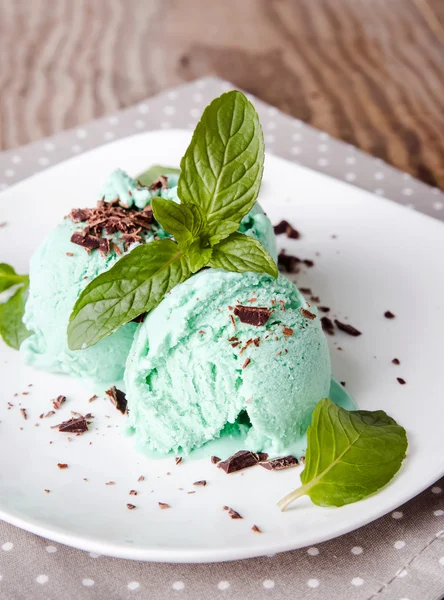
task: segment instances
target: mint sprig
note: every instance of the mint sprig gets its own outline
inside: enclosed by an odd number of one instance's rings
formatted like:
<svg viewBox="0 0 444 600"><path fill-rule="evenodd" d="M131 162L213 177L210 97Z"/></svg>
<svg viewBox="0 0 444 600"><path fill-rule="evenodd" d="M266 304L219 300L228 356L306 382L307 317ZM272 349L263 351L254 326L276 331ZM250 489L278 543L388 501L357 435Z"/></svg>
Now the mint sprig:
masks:
<svg viewBox="0 0 444 600"><path fill-rule="evenodd" d="M182 161L178 186L180 204L158 197L152 199L153 216L176 241L164 239L137 247L119 261L108 271L95 278L82 292L73 308L68 327L68 345L73 350L85 348L94 344L137 316L153 309L168 291L204 267L220 268L235 272L255 271L278 277L276 264L262 245L255 239L236 232L243 217L250 211L258 196L263 171L264 155L264 140L257 113L252 105L241 92L229 92L214 100L205 110ZM153 177L148 170L143 176Z"/></svg>
<svg viewBox="0 0 444 600"><path fill-rule="evenodd" d="M0 335L6 344L13 348L18 350L23 340L30 335L22 320L25 308L26 299L28 294L29 280L28 275L20 275L16 273L13 267L4 263L0 263L0 292L3 292L17 285L21 286L10 296L6 302L0 304Z"/></svg>
<svg viewBox="0 0 444 600"><path fill-rule="evenodd" d="M313 413L311 425L306 433L308 443L305 461L305 468L301 475L302 486L289 494L279 502L279 507L283 510L294 501L304 495L308 495L315 504L321 506L341 506L361 500L375 493L389 482L399 470L406 453L408 443L405 430L383 411L347 411L326 398L318 403Z"/></svg>

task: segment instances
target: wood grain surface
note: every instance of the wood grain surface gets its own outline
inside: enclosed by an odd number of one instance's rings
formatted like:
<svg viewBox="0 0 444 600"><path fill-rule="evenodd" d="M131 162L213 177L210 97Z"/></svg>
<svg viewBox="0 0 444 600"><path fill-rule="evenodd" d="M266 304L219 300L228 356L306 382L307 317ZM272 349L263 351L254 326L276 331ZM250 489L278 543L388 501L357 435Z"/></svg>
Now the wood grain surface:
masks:
<svg viewBox="0 0 444 600"><path fill-rule="evenodd" d="M430 183L444 188L444 0L0 0L0 149L12 148L126 107L165 88L209 74L217 74L271 104Z"/></svg>

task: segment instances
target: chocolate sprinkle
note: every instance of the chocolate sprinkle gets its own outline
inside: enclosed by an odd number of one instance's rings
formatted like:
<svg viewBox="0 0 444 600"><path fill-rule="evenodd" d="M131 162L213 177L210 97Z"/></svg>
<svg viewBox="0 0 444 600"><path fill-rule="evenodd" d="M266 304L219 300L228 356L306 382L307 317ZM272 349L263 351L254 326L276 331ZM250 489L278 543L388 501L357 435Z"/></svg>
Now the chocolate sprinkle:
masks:
<svg viewBox="0 0 444 600"><path fill-rule="evenodd" d="M316 318L316 315L308 310L302 307L301 307L300 311L302 315L304 318L312 320Z"/></svg>
<svg viewBox="0 0 444 600"><path fill-rule="evenodd" d="M298 257L291 255L287 255L283 249L278 256L278 266L284 270L289 273L298 273L299 271L298 263L302 262Z"/></svg>
<svg viewBox="0 0 444 600"><path fill-rule="evenodd" d="M219 457L215 456L211 456L211 460L210 458L212 464L216 464L220 462L222 460Z"/></svg>
<svg viewBox="0 0 444 600"><path fill-rule="evenodd" d="M257 525L253 525L251 529L252 529L253 532L261 534L262 532Z"/></svg>
<svg viewBox="0 0 444 600"><path fill-rule="evenodd" d="M395 357L392 361L392 363L396 365L400 365L400 360L396 358Z"/></svg>
<svg viewBox="0 0 444 600"><path fill-rule="evenodd" d="M234 310L234 314L238 317L241 322L255 326L261 326L265 325L268 321L273 311L264 307L257 307L237 305Z"/></svg>
<svg viewBox="0 0 444 600"><path fill-rule="evenodd" d="M387 311L384 313L384 317L388 319L392 319L396 317L395 316L391 311Z"/></svg>
<svg viewBox="0 0 444 600"><path fill-rule="evenodd" d="M181 457L176 457L175 460L175 464L178 465L182 462L183 458Z"/></svg>
<svg viewBox="0 0 444 600"><path fill-rule="evenodd" d="M169 504L161 502L158 502L159 508L162 509L162 510L171 508L171 506Z"/></svg>
<svg viewBox="0 0 444 600"><path fill-rule="evenodd" d="M125 394L120 390L119 390L114 386L105 392L108 396L116 408L123 414L127 414L127 402Z"/></svg>
<svg viewBox="0 0 444 600"><path fill-rule="evenodd" d="M52 402L54 407L56 410L60 409L61 405L66 401L66 397L62 395L59 395L56 400L55 400Z"/></svg>
<svg viewBox="0 0 444 600"><path fill-rule="evenodd" d="M274 231L275 235L286 234L288 238L293 239L299 239L300 235L298 231L292 227L292 225L285 220L282 220L281 222L274 226Z"/></svg>
<svg viewBox="0 0 444 600"><path fill-rule="evenodd" d="M193 485L196 486L200 486L205 487L207 483L206 480L201 480L194 482Z"/></svg>
<svg viewBox="0 0 444 600"><path fill-rule="evenodd" d="M397 380L401 385L407 384L406 383L406 381L402 378L398 377Z"/></svg>
<svg viewBox="0 0 444 600"><path fill-rule="evenodd" d="M276 458L267 461L262 461L258 464L268 470L273 470L273 471L285 469L297 466L300 462L294 456L290 455L282 457Z"/></svg>
<svg viewBox="0 0 444 600"><path fill-rule="evenodd" d="M68 464L64 463L58 463L57 465L59 469L64 470L62 469L66 469L68 468Z"/></svg>
<svg viewBox="0 0 444 600"><path fill-rule="evenodd" d="M285 327L283 329L283 334L288 337L292 336L294 332L293 328Z"/></svg>
<svg viewBox="0 0 444 600"><path fill-rule="evenodd" d="M321 323L323 331L327 333L329 335L334 335L335 332L333 323L331 319L325 316L321 318Z"/></svg>
<svg viewBox="0 0 444 600"><path fill-rule="evenodd" d="M257 465L259 462L267 460L268 456L266 453L256 453L246 450L241 450L234 454L234 455L223 461L218 463L218 468L221 468L224 472L228 474Z"/></svg>
<svg viewBox="0 0 444 600"><path fill-rule="evenodd" d="M352 336L356 337L362 334L361 333L361 332L352 326L348 324L340 322L339 320L335 319L334 322L338 328L339 329L344 332Z"/></svg>
<svg viewBox="0 0 444 600"><path fill-rule="evenodd" d="M27 413L25 408L20 408L20 411L25 421L26 419L27 421Z"/></svg>

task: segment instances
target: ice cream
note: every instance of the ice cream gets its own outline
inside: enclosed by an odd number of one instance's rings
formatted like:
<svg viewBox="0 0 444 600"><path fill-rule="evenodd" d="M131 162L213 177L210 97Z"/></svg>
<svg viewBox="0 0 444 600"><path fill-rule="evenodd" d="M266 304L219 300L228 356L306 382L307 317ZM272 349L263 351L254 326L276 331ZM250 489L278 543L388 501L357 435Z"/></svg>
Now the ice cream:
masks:
<svg viewBox="0 0 444 600"><path fill-rule="evenodd" d="M23 322L33 334L22 343L21 352L25 363L46 371L63 373L109 384L120 381L123 377L125 361L131 346L138 323L128 323L95 345L80 351L72 351L68 348L66 331L70 313L79 295L89 282L114 264L120 257L113 246L105 253L94 248L89 255L84 248L71 242L72 235L83 228L85 224L67 218L48 235L30 261L30 291ZM122 206L131 207L133 201L138 209L143 209L154 195L159 195L177 202L177 176L169 177L169 188L161 187L151 190L140 187L136 181L120 170L116 170L110 176L102 192L105 202L111 203L118 197ZM254 205L253 209L242 221L240 230L247 235L255 235L276 259L276 249L273 229L270 222L258 205ZM151 230L142 232L140 241L122 243L122 235L118 232L106 237L118 244L121 253L129 252L138 242L148 243L156 237L168 237L167 232L154 222Z"/></svg>
<svg viewBox="0 0 444 600"><path fill-rule="evenodd" d="M130 423L140 449L165 453L173 451L185 453L204 444L239 423L249 431L241 446L255 451L266 450L275 454L285 449L305 432L317 401L329 395L331 376L330 360L326 340L315 308L309 306L294 284L281 275L276 280L269 276L255 273L236 273L210 268L201 272L174 288L148 316L137 332L128 358L125 378ZM252 324L244 321L262 322L269 315L264 324Z"/></svg>

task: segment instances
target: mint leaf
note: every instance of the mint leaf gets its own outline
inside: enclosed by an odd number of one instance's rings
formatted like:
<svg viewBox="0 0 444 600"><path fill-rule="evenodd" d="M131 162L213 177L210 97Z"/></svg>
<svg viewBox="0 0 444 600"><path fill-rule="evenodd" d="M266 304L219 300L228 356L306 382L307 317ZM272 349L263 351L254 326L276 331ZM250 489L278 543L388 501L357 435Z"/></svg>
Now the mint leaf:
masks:
<svg viewBox="0 0 444 600"><path fill-rule="evenodd" d="M205 222L200 208L196 205L178 204L171 200L155 197L152 201L153 212L156 219L168 233L174 236L178 243L180 248L185 252L192 243L198 239L204 228Z"/></svg>
<svg viewBox="0 0 444 600"><path fill-rule="evenodd" d="M0 293L19 283L25 283L29 280L27 275L18 275L15 271L13 267L5 263L0 263Z"/></svg>
<svg viewBox="0 0 444 600"><path fill-rule="evenodd" d="M140 182L142 186L148 187L157 179L162 175L175 174L180 175L180 169L165 166L155 165L150 168L146 171L139 175L136 179Z"/></svg>
<svg viewBox="0 0 444 600"><path fill-rule="evenodd" d="M223 221L231 221L231 227L224 226L224 237L236 230L243 216L249 212L257 198L262 178L264 158L264 145L263 136L258 116L253 106L240 91L231 91L217 98L206 108L194 133L190 144L181 162L181 173L178 186L178 195L182 201L196 204L201 207L207 220L210 244L214 244L221 240L220 228Z"/></svg>
<svg viewBox="0 0 444 600"><path fill-rule="evenodd" d="M212 248L202 248L199 241L195 241L190 247L187 252L187 257L189 262L190 270L194 273L199 271L206 266L207 266L211 258L213 252Z"/></svg>
<svg viewBox="0 0 444 600"><path fill-rule="evenodd" d="M399 470L406 453L408 443L405 430L383 411L347 411L333 403L330 399L326 398L318 403L313 413L311 426L307 430L308 444L305 461L306 465L301 477L302 486L281 500L278 505L283 511L292 502L304 494L308 495L314 503L320 506L342 506L366 498L387 484Z"/></svg>
<svg viewBox="0 0 444 600"><path fill-rule="evenodd" d="M0 305L0 334L6 344L13 348L19 350L21 343L31 334L26 328L22 320L25 308L26 301L28 293L28 282L21 286L8 301Z"/></svg>
<svg viewBox="0 0 444 600"><path fill-rule="evenodd" d="M191 273L187 261L175 242L165 239L139 246L123 257L110 269L97 277L87 285L79 297L73 309L68 327L68 344L71 350L81 349L92 345L109 335L119 327L143 313L152 310L162 299L164 295L176 285L187 279Z"/></svg>
<svg viewBox="0 0 444 600"><path fill-rule="evenodd" d="M277 267L272 258L258 240L240 233L232 233L230 236L213 247L213 253L208 266L215 268L221 268L228 271L243 272L254 272L267 273L277 279L278 273Z"/></svg>

